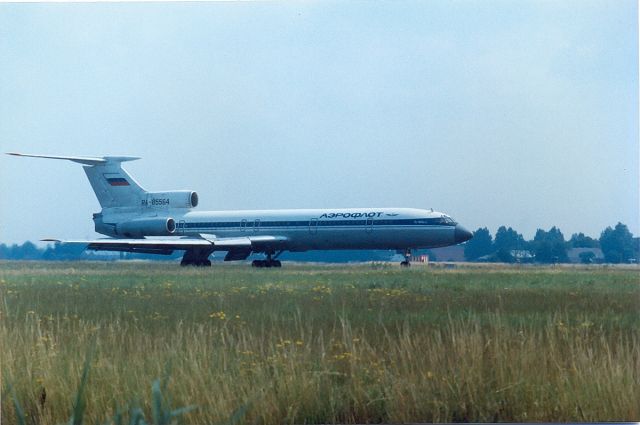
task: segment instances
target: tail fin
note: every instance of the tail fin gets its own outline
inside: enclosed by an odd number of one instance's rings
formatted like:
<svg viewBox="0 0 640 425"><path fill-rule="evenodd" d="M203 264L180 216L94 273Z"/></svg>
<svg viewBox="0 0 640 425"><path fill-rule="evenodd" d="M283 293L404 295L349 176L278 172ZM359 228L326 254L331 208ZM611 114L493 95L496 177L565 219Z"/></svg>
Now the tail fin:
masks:
<svg viewBox="0 0 640 425"><path fill-rule="evenodd" d="M143 199L146 199L146 192L121 166L121 162L137 160L141 158L135 157L116 156L94 157L80 157L62 156L36 155L16 153L7 153L10 155L18 156L68 160L85 165L84 169L97 198L102 208L127 207L136 207L140 206Z"/></svg>

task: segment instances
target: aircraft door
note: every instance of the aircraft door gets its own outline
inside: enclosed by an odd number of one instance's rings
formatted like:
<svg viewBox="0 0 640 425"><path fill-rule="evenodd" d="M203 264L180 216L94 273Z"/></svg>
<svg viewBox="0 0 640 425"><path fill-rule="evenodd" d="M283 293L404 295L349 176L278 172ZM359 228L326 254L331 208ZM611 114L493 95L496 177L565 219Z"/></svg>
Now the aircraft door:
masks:
<svg viewBox="0 0 640 425"><path fill-rule="evenodd" d="M178 223L178 234L183 235L185 234L185 220L180 220Z"/></svg>
<svg viewBox="0 0 640 425"><path fill-rule="evenodd" d="M316 218L314 218L310 220L309 225L309 231L311 234L315 234L317 233L318 219Z"/></svg>
<svg viewBox="0 0 640 425"><path fill-rule="evenodd" d="M240 224L240 229L243 233L246 229L247 225L247 220L245 219L243 219Z"/></svg>
<svg viewBox="0 0 640 425"><path fill-rule="evenodd" d="M254 233L257 233L259 231L260 223L260 219L255 219L254 224L254 230L253 228Z"/></svg>
<svg viewBox="0 0 640 425"><path fill-rule="evenodd" d="M371 233L373 229L373 219L371 218L367 218L366 221L365 226L365 230L367 233Z"/></svg>

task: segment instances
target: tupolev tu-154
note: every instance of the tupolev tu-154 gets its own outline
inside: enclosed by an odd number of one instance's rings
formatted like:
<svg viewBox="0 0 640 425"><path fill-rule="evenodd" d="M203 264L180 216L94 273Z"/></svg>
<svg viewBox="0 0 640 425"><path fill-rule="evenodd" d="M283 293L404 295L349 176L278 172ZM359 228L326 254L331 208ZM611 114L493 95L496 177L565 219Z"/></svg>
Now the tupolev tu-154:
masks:
<svg viewBox="0 0 640 425"><path fill-rule="evenodd" d="M63 241L56 239L42 239L46 241L67 244L83 244L87 250L133 252L169 255L176 251L185 251L180 265L211 266L209 256L215 251L226 251L225 261L244 260L252 253L262 253L266 258L252 261L253 267L280 267L281 263L277 258L283 251L382 249L392 249L404 253L405 259L400 265L409 267L412 249L441 247L461 243L470 239L472 234L448 215L434 210L407 208L352 208L210 211L195 211L199 201L197 192L186 190L151 192L144 189L122 168L122 163L141 158L124 156L84 157L40 155L8 153L17 156L69 160L82 165L102 209L93 215L95 231L109 237L95 240Z"/></svg>

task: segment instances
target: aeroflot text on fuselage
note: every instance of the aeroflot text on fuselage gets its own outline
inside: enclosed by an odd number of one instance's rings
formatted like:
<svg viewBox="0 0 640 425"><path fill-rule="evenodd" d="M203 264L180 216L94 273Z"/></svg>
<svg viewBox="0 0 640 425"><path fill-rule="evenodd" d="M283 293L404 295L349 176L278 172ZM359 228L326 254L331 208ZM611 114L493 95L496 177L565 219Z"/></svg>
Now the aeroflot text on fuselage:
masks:
<svg viewBox="0 0 640 425"><path fill-rule="evenodd" d="M371 218L376 217L380 217L384 212L372 212L364 213L360 212L348 213L335 213L326 213L322 214L319 218L354 218L367 217Z"/></svg>

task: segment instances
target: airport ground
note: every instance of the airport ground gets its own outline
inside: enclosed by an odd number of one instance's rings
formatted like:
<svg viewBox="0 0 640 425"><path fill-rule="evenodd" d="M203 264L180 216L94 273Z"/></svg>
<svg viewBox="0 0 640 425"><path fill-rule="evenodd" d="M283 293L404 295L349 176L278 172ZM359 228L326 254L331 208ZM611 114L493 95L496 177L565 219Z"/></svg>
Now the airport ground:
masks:
<svg viewBox="0 0 640 425"><path fill-rule="evenodd" d="M16 399L29 424L57 424L69 421L87 354L91 352L89 373L82 399L86 400L85 423L103 423L135 406L140 407L148 419L152 417L152 382L162 377L163 403L176 408L193 405L198 408L179 417L186 424L224 423L237 411L240 422L262 424L448 422L469 421L640 421L640 276L637 268L589 267L415 267L403 271L396 263L350 266L287 265L280 269L253 269L244 265L219 265L204 269L154 263L53 263L1 262L0 267L0 344L2 355L2 423L17 424Z"/></svg>

